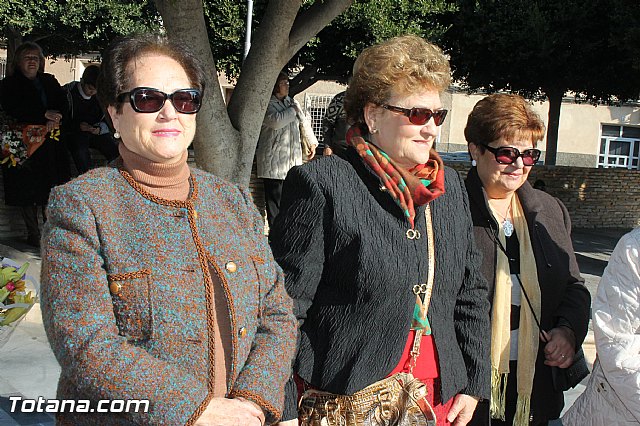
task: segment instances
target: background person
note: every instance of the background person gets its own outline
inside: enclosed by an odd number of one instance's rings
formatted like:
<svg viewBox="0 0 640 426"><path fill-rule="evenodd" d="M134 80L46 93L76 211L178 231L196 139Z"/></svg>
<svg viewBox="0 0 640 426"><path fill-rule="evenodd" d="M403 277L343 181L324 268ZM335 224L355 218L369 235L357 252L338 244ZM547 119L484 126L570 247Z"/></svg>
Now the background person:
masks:
<svg viewBox="0 0 640 426"><path fill-rule="evenodd" d="M105 115L97 100L97 80L100 69L97 65L89 65L84 71L80 81L68 83L65 87L68 105L68 115L64 126L64 136L67 147L73 158L78 174L82 174L94 166L91 157L90 148L98 150L105 158L109 162L115 159L118 155L118 149L105 120Z"/></svg>
<svg viewBox="0 0 640 426"><path fill-rule="evenodd" d="M295 338L295 322L279 268L274 261L262 231L263 225L247 189L231 185L210 174L187 167L187 150L196 132L196 115L201 105L205 79L202 65L186 47L153 35L127 37L114 42L105 54L97 91L121 140L119 147L121 158L107 167L91 170L68 184L54 189L48 209L50 218L45 227L42 272L42 308L44 327L61 369L57 398L78 400L149 399L149 413L94 414L90 413L58 413L58 421L64 424L89 425L161 424L166 425L259 425L279 419Z"/></svg>
<svg viewBox="0 0 640 426"><path fill-rule="evenodd" d="M40 71L44 64L44 57L40 46L32 42L25 42L16 48L13 74L5 78L0 86L0 102L5 113L20 125L45 125L47 133L59 129L66 106L64 92L54 76ZM65 182L69 179L68 154L62 143L56 138L47 137L44 142L22 165L15 167L2 166L3 174L5 204L20 207L22 215L27 231L27 243L33 246L40 246L40 233L38 221L38 207L43 210L42 214L44 219L44 210L52 187Z"/></svg>
<svg viewBox="0 0 640 426"><path fill-rule="evenodd" d="M587 332L590 296L581 278L570 238L570 218L564 205L557 199L541 191L534 190L526 179L540 155L535 144L545 136L544 123L521 96L507 94L489 95L477 103L468 118L465 135L474 165L469 172L466 181L471 207L476 242L483 254L482 272L489 283L492 304L491 373L492 380L491 425L546 425L549 420L558 418L563 407L563 393L552 388L551 366L566 368L572 364L573 356L582 343ZM489 402L485 402L476 412L473 424L489 424ZM533 309L549 343L540 343L541 335L533 315ZM526 293L521 292L521 281Z"/></svg>
<svg viewBox="0 0 640 426"><path fill-rule="evenodd" d="M640 424L640 358L639 354L640 334L640 229L635 229L621 238L611 255L609 262L602 276L592 306L592 320L597 356L587 387L563 417L562 424L569 426L634 425Z"/></svg>
<svg viewBox="0 0 640 426"><path fill-rule="evenodd" d="M292 167L303 164L303 157L299 126L300 119L304 114L299 104L289 96L289 80L287 74L281 72L278 76L270 99L262 126L256 151L257 165L257 177L263 179L265 195L267 217L270 228L279 212L282 193L282 186L287 173ZM311 160L312 156L307 159Z"/></svg>
<svg viewBox="0 0 640 426"><path fill-rule="evenodd" d="M323 118L323 138L324 146L323 155L343 154L347 147L346 140L346 133L349 127L347 123L346 116L344 109L344 99L346 90L335 95L330 102Z"/></svg>
<svg viewBox="0 0 640 426"><path fill-rule="evenodd" d="M429 402L434 406L439 424L466 425L479 399L489 397L489 308L486 283L479 272L480 258L475 249L464 184L456 172L444 166L432 145L446 116L439 94L450 85L450 66L441 49L415 36L402 36L364 50L355 63L354 74L345 99L346 116L355 125L348 131L346 156L325 156L289 172L284 187L282 210L269 234L274 256L285 272L287 290L294 300L294 309L299 321L299 343L293 371L308 387L339 394L352 394L392 374L410 372L414 361L413 375L426 384ZM298 393L292 379L287 385L284 424L296 424ZM430 269L434 274L434 285L426 323L420 315L423 294L413 289L427 282ZM429 241L425 216L428 204L431 210L435 243ZM418 357L409 355L416 335L424 333ZM435 269L429 267L428 244L435 249Z"/></svg>

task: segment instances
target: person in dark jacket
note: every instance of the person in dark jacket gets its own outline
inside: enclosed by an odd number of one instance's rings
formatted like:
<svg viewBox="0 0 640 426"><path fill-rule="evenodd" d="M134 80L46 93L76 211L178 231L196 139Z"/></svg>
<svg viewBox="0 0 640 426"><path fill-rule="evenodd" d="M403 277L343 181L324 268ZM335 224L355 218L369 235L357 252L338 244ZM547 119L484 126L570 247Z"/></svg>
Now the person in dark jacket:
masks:
<svg viewBox="0 0 640 426"><path fill-rule="evenodd" d="M96 88L99 69L98 65L89 65L84 71L80 81L75 81L65 85L66 94L68 103L68 116L65 121L64 130L64 136L67 147L73 158L78 174L86 173L93 165L89 149L96 149L104 156L107 161L111 161L119 155L117 145L109 130L104 113L98 102Z"/></svg>
<svg viewBox="0 0 640 426"><path fill-rule="evenodd" d="M558 418L563 407L563 393L553 388L551 367L568 368L586 335L589 316L590 295L583 283L572 246L570 218L564 205L557 199L532 187L527 181L528 174L541 155L535 144L544 137L544 123L521 96L508 94L489 95L477 103L468 118L465 133L473 163L466 180L471 207L476 242L483 255L482 271L489 284L492 304L491 372L492 384L492 398L477 409L472 425L546 425L549 420Z"/></svg>
<svg viewBox="0 0 640 426"><path fill-rule="evenodd" d="M324 144L323 155L329 155L341 153L346 149L346 133L348 128L344 106L344 99L346 90L335 95L330 102L323 118L323 140Z"/></svg>
<svg viewBox="0 0 640 426"><path fill-rule="evenodd" d="M40 46L32 42L25 42L16 49L13 74L3 79L0 88L0 99L4 112L20 125L45 125L47 132L53 131L40 147L33 153L25 163L17 167L2 166L5 194L5 204L20 207L28 234L27 241L30 245L39 246L40 240L40 233L38 225L38 206L44 210L52 187L65 182L69 179L68 153L59 139L59 127L62 122L63 114L67 109L64 91L54 76L40 71L44 64L44 57Z"/></svg>
<svg viewBox="0 0 640 426"><path fill-rule="evenodd" d="M432 146L446 115L439 94L450 85L450 64L439 48L416 36L401 36L364 50L356 62L354 76L345 97L346 116L353 125L347 133L348 147L343 155L326 156L290 171L284 183L282 209L271 230L270 241L274 256L285 272L287 291L294 300L294 309L299 321L299 341L293 376L302 386L339 394L352 394L395 373L410 373L426 385L428 399L440 424L464 425L471 417L478 399L489 397L489 306L486 283L479 270L481 260L473 242L471 222L463 182L456 172L445 167ZM298 395L293 378L287 384L283 424L296 424ZM434 277L430 304L424 293L431 273ZM434 249L435 267L429 265L429 250ZM433 235L429 236L428 222L432 222ZM422 317L427 304L427 318Z"/></svg>

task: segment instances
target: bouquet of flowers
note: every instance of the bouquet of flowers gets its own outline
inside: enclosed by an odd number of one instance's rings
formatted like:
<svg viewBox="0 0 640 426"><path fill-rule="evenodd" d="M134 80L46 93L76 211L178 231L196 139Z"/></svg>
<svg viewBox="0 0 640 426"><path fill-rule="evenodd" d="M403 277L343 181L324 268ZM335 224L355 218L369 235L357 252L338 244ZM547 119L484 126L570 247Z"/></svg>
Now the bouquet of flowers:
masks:
<svg viewBox="0 0 640 426"><path fill-rule="evenodd" d="M2 160L0 160L0 164L7 164L14 167L23 163L27 158L27 150L22 138L22 130L19 130L7 125L0 126L0 143Z"/></svg>
<svg viewBox="0 0 640 426"><path fill-rule="evenodd" d="M6 164L10 167L14 167L22 164L30 157L33 152L43 144L48 136L45 125L25 125L16 123L5 113L0 110L0 164ZM55 129L50 132L50 137L59 140L59 129Z"/></svg>
<svg viewBox="0 0 640 426"><path fill-rule="evenodd" d="M5 258L0 265L0 348L6 343L18 324L35 303L37 297L35 293L35 288L32 292L27 290L27 279L26 272L29 266L27 262L19 266L9 259Z"/></svg>

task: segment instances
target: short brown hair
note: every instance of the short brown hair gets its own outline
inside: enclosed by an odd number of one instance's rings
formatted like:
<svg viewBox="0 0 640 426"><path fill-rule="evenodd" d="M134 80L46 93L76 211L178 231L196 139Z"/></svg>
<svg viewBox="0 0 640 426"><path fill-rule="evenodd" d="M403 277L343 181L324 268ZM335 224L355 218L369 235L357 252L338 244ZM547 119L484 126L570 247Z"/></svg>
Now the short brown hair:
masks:
<svg viewBox="0 0 640 426"><path fill-rule="evenodd" d="M116 39L107 49L104 55L97 84L99 102L105 110L109 106L115 106L119 113L122 109L122 103L118 102L117 96L126 90L132 77L128 67L131 62L140 57L151 54L157 54L169 57L181 65L188 77L192 87L204 92L205 84L205 76L204 69L200 61L187 46L159 35L147 33L128 36Z"/></svg>
<svg viewBox="0 0 640 426"><path fill-rule="evenodd" d="M282 71L279 73L273 88L272 94L274 94L278 91L278 87L281 81L287 81L290 79L289 78L288 74L283 71Z"/></svg>
<svg viewBox="0 0 640 426"><path fill-rule="evenodd" d="M517 138L530 139L534 147L545 136L545 126L542 120L525 99L518 95L512 94L492 94L478 101L469 115L464 132L467 142L482 146L502 138L508 141L513 141Z"/></svg>
<svg viewBox="0 0 640 426"><path fill-rule="evenodd" d="M442 92L450 85L451 79L449 61L440 48L415 35L406 35L392 38L380 44L369 47L358 56L353 68L353 75L345 96L345 109L349 122L357 124L364 123L364 108L369 103L384 105L393 94L409 94L420 89L432 89Z"/></svg>
<svg viewBox="0 0 640 426"><path fill-rule="evenodd" d="M42 48L36 43L31 41L25 41L17 47L14 54L13 67L13 73L20 72L20 64L25 54L29 52L37 52L39 58L39 68L41 71L44 67L44 62L45 60Z"/></svg>

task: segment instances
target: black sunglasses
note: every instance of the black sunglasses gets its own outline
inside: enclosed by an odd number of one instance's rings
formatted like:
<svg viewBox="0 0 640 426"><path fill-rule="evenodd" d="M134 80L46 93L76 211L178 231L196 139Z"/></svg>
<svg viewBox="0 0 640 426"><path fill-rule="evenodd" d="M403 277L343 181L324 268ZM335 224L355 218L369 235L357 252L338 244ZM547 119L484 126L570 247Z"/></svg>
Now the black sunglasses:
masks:
<svg viewBox="0 0 640 426"><path fill-rule="evenodd" d="M426 108L417 108L415 107L410 109L389 105L382 105L383 108L395 112L401 113L409 118L409 120L412 124L419 125L424 125L433 117L436 126L441 126L446 117L448 110L444 109L433 111Z"/></svg>
<svg viewBox="0 0 640 426"><path fill-rule="evenodd" d="M501 164L512 164L521 156L524 166L534 166L540 157L541 151L537 149L526 149L521 153L517 148L508 146L496 148L484 144L480 144L494 154L496 161Z"/></svg>
<svg viewBox="0 0 640 426"><path fill-rule="evenodd" d="M202 103L202 91L190 88L177 90L170 94L165 93L157 89L148 87L136 87L130 91L119 94L116 99L121 103L125 101L127 96L132 107L136 112L143 113L152 113L160 111L164 106L166 99L169 99L174 107L179 113L188 114L193 114L198 112Z"/></svg>

